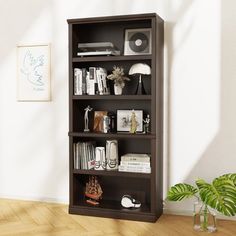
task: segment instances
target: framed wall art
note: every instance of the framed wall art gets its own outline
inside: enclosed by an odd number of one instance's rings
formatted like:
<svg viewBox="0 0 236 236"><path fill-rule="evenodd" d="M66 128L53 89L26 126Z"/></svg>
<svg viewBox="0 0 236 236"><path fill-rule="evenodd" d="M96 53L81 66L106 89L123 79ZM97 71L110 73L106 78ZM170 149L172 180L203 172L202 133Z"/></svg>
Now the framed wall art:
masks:
<svg viewBox="0 0 236 236"><path fill-rule="evenodd" d="M117 110L117 132L130 132L132 119L132 114L137 123L137 127L136 131L138 132L142 132L143 130L143 110Z"/></svg>
<svg viewBox="0 0 236 236"><path fill-rule="evenodd" d="M23 45L17 47L17 101L51 101L50 74L50 45L48 44L42 45Z"/></svg>
<svg viewBox="0 0 236 236"><path fill-rule="evenodd" d="M139 29L126 29L125 32L124 51L124 55L144 55L151 54L152 47L151 38L151 29L149 28L141 28Z"/></svg>

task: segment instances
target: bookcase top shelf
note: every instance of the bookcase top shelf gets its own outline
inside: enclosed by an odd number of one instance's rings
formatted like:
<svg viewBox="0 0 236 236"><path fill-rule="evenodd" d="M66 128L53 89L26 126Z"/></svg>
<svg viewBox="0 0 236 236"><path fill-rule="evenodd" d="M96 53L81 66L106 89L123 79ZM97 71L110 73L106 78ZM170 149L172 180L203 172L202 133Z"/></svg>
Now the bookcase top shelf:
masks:
<svg viewBox="0 0 236 236"><path fill-rule="evenodd" d="M150 60L152 59L152 55L138 55L126 56L120 55L122 56L99 56L81 57L73 57L72 60L74 62L99 62L106 61L132 61L139 60L137 61L144 60Z"/></svg>
<svg viewBox="0 0 236 236"><path fill-rule="evenodd" d="M145 13L143 14L138 14L126 15L108 16L99 17L87 18L67 19L69 20L66 21L70 24L86 24L99 23L108 22L127 21L135 21L144 20L148 19L155 18L160 21L163 22L163 20L160 16L155 13Z"/></svg>

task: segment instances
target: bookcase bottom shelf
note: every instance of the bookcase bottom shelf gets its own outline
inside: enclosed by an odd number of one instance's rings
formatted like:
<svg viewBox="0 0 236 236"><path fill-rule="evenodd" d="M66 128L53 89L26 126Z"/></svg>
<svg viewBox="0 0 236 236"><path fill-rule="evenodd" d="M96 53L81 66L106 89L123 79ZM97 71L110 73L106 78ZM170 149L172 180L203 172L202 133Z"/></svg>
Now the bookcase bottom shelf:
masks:
<svg viewBox="0 0 236 236"><path fill-rule="evenodd" d="M150 210L148 206L142 205L140 209L126 209L122 207L118 201L101 201L100 205L96 206L91 206L84 202L83 202L78 205L69 205L69 213L72 214L77 214L82 215L93 216L111 218L122 219L139 221L154 222L160 217L150 212Z"/></svg>

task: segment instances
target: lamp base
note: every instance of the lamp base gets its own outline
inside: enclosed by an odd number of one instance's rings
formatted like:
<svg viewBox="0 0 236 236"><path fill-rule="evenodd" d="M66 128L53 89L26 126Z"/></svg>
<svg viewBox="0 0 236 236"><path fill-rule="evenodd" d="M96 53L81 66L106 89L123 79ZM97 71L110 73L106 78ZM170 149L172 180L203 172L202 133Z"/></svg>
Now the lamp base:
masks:
<svg viewBox="0 0 236 236"><path fill-rule="evenodd" d="M138 83L135 94L138 95L146 95L146 92L144 88L142 78L140 74Z"/></svg>

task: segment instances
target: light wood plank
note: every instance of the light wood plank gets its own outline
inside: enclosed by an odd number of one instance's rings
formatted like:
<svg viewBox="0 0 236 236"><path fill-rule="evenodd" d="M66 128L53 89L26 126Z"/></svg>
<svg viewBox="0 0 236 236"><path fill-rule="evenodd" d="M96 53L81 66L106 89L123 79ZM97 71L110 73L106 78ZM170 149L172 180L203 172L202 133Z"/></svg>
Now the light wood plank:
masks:
<svg viewBox="0 0 236 236"><path fill-rule="evenodd" d="M196 236L200 234L192 229L192 217L182 216L164 215L155 223L138 222L132 221L111 219L103 218L68 214L68 205L58 204L16 200L0 199L0 236L72 236L76 235L85 236L147 236ZM218 221L218 232L214 233L215 236L236 236L236 221ZM209 236L209 233L201 233L201 236Z"/></svg>

